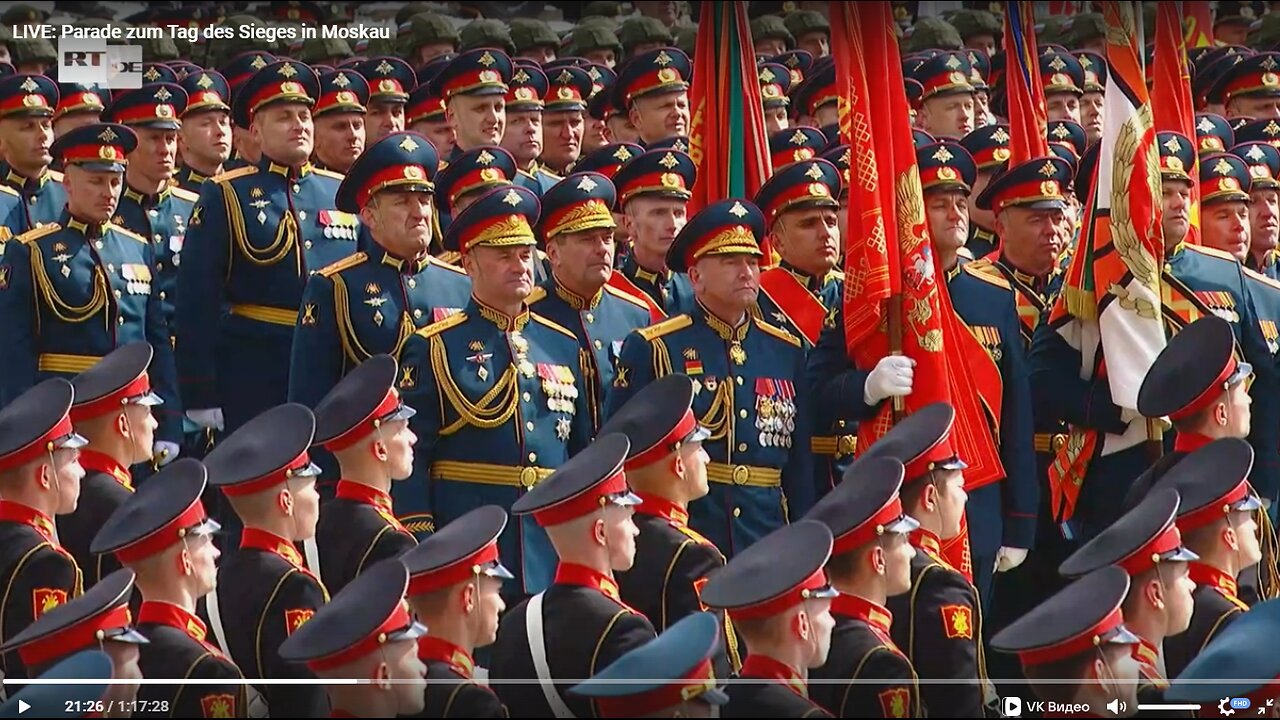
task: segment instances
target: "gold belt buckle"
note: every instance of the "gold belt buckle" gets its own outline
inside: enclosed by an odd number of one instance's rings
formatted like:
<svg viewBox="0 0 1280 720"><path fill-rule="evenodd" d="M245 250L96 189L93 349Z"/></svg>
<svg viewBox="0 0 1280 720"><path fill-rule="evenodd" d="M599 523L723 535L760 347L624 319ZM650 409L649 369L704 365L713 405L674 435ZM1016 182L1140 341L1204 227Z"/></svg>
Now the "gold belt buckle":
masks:
<svg viewBox="0 0 1280 720"><path fill-rule="evenodd" d="M1068 438L1067 434L1058 433L1051 436L1051 447L1053 452L1058 452L1066 445Z"/></svg>
<svg viewBox="0 0 1280 720"><path fill-rule="evenodd" d="M746 466L738 465L732 469L732 480L735 485L745 485L748 481L750 477L750 471Z"/></svg>
<svg viewBox="0 0 1280 720"><path fill-rule="evenodd" d="M519 479L520 483L524 488L529 489L533 487L537 482L538 478L538 474L536 469L532 467L526 467L521 469Z"/></svg>
<svg viewBox="0 0 1280 720"><path fill-rule="evenodd" d="M853 455L856 450L857 442L857 436L853 435L842 435L837 437L837 448L836 453L838 457Z"/></svg>

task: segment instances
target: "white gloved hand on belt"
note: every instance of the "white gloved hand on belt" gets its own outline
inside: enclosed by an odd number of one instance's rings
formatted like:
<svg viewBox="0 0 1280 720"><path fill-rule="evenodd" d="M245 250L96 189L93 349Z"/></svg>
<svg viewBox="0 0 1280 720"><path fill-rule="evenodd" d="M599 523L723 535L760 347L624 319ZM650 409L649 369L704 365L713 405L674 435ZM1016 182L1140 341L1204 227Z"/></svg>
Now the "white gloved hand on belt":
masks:
<svg viewBox="0 0 1280 720"><path fill-rule="evenodd" d="M221 408L190 410L186 412L186 416L195 423L204 428L220 431L225 429L224 417Z"/></svg>
<svg viewBox="0 0 1280 720"><path fill-rule="evenodd" d="M867 405L874 405L884 399L909 395L912 390L915 361L908 357L899 355L890 355L881 359L867 377L864 388L864 399Z"/></svg>
<svg viewBox="0 0 1280 720"><path fill-rule="evenodd" d="M1018 567L1025 561L1028 555L1028 549L1007 547L1002 547L997 551L995 566L995 572L1005 572Z"/></svg>

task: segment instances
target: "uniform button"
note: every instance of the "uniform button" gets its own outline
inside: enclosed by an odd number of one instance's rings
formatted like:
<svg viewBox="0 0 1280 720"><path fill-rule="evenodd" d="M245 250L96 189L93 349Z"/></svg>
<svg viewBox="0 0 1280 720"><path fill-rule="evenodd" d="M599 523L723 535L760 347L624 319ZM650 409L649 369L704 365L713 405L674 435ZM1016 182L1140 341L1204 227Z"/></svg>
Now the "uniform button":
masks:
<svg viewBox="0 0 1280 720"><path fill-rule="evenodd" d="M740 376L739 376L735 378L737 385L742 386L744 383L744 379Z"/></svg>
<svg viewBox="0 0 1280 720"><path fill-rule="evenodd" d="M740 517L741 513L741 508L737 507L735 507L732 514L734 518Z"/></svg>
<svg viewBox="0 0 1280 720"><path fill-rule="evenodd" d="M838 421L837 426L840 428L844 428L846 425L846 421L842 420Z"/></svg>
<svg viewBox="0 0 1280 720"><path fill-rule="evenodd" d="M598 339L594 341L594 347L598 350L602 349L602 342Z"/></svg>
<svg viewBox="0 0 1280 720"><path fill-rule="evenodd" d="M415 318L421 318L422 314L422 313L421 309L414 309L413 314Z"/></svg>
<svg viewBox="0 0 1280 720"><path fill-rule="evenodd" d="M537 454L532 452L528 455L529 462L532 463L537 461Z"/></svg>
<svg viewBox="0 0 1280 720"><path fill-rule="evenodd" d="M158 233L157 233L153 235L153 240L158 243L162 241L162 235Z"/></svg>
<svg viewBox="0 0 1280 720"><path fill-rule="evenodd" d="M29 196L28 201L29 205L34 205L37 201L37 196L31 195L33 196Z"/></svg>
<svg viewBox="0 0 1280 720"><path fill-rule="evenodd" d="M522 396L523 401L527 403L531 401L531 394L527 392L525 392Z"/></svg>
<svg viewBox="0 0 1280 720"><path fill-rule="evenodd" d="M297 193L300 192L300 185L296 184L293 184L291 189L293 193Z"/></svg>
<svg viewBox="0 0 1280 720"><path fill-rule="evenodd" d="M124 325L125 323L125 319L122 315L121 317L118 317L118 324L120 325Z"/></svg>
<svg viewBox="0 0 1280 720"><path fill-rule="evenodd" d="M107 267L108 272L114 272L115 268L114 265L109 263Z"/></svg>
<svg viewBox="0 0 1280 720"><path fill-rule="evenodd" d="M300 221L305 221L307 216L307 214L305 210L300 210L298 213L298 217Z"/></svg>
<svg viewBox="0 0 1280 720"><path fill-rule="evenodd" d="M407 282L409 288L414 289L412 288L416 288L416 279L412 278L410 278Z"/></svg>
<svg viewBox="0 0 1280 720"><path fill-rule="evenodd" d="M740 443L738 446L738 451L741 452L745 452L748 450L748 446L744 443Z"/></svg>
<svg viewBox="0 0 1280 720"><path fill-rule="evenodd" d="M585 318L588 323L593 323L594 321L594 315L589 312L585 314Z"/></svg>
<svg viewBox="0 0 1280 720"><path fill-rule="evenodd" d="M157 262L156 265L157 270L163 270L163 262Z"/></svg>
<svg viewBox="0 0 1280 720"><path fill-rule="evenodd" d="M114 292L115 297L118 299L122 297L122 293L119 289L115 289Z"/></svg>
<svg viewBox="0 0 1280 720"><path fill-rule="evenodd" d="M308 240L304 242L304 248L307 249L311 249L312 247L312 241Z"/></svg>
<svg viewBox="0 0 1280 720"><path fill-rule="evenodd" d="M159 299L162 301L166 300L166 292L162 290L159 294Z"/></svg>
<svg viewBox="0 0 1280 720"><path fill-rule="evenodd" d="M535 427L534 423L531 421L526 422L526 427L528 431L533 431Z"/></svg>
<svg viewBox="0 0 1280 720"><path fill-rule="evenodd" d="M103 249L104 245L102 241L100 240L95 242L95 248L99 250Z"/></svg>
<svg viewBox="0 0 1280 720"><path fill-rule="evenodd" d="M149 216L154 217L158 216L158 210L157 210L153 208L148 211Z"/></svg>
<svg viewBox="0 0 1280 720"><path fill-rule="evenodd" d="M748 411L745 409L741 409L739 413L740 417L744 419L748 417Z"/></svg>

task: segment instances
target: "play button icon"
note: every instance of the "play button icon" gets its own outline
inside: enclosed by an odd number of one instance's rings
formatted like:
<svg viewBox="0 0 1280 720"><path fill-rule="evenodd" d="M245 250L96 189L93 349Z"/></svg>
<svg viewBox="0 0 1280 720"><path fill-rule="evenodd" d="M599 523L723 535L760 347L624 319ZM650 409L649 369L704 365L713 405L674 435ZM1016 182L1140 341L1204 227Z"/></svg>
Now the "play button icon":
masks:
<svg viewBox="0 0 1280 720"><path fill-rule="evenodd" d="M19 698L18 706L18 710L19 714L23 713L30 709L30 704L20 699Z"/></svg>

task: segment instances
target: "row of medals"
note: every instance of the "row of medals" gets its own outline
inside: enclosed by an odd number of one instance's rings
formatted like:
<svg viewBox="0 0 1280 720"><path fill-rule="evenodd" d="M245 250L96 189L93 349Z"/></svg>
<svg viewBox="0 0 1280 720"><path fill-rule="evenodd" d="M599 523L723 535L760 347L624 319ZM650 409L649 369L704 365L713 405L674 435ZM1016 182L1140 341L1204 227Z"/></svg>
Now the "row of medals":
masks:
<svg viewBox="0 0 1280 720"><path fill-rule="evenodd" d="M792 436L795 430L796 405L792 399L764 396L758 396L756 406L757 411L755 425L760 432L759 440L761 447L776 447L788 449L792 447Z"/></svg>

